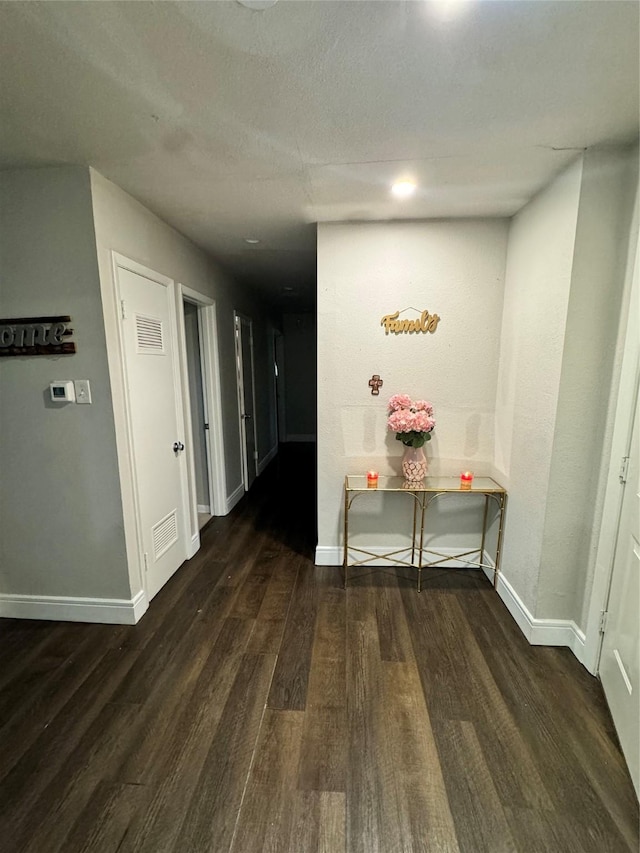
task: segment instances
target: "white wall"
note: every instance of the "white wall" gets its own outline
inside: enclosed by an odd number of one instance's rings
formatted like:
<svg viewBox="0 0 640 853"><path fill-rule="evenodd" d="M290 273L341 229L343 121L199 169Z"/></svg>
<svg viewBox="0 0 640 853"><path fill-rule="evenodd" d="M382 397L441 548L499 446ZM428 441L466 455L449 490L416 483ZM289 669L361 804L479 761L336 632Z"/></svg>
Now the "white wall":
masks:
<svg viewBox="0 0 640 853"><path fill-rule="evenodd" d="M116 444L92 216L88 169L64 167L0 172L0 203L1 313L4 318L71 314L77 351L75 355L3 358L0 367L0 441L2 448L2 475L0 479L0 592L6 596L35 596L35 605L51 597L129 600L131 592L127 572L120 486L115 460ZM48 400L48 384L54 379L90 379L93 405L55 405ZM3 608L0 602L0 615L23 615L21 610Z"/></svg>
<svg viewBox="0 0 640 853"><path fill-rule="evenodd" d="M71 314L77 351L76 355L5 358L0 373L0 439L5 450L0 485L0 615L133 622L145 611L136 553L131 548L133 521L132 487L123 455L124 437L123 390L116 345L117 314L112 285L111 249L173 278L216 301L224 413L226 480L230 495L241 483L235 370L233 312L235 308L252 317L258 338L268 341L267 318L259 302L225 279L205 254L103 177L83 166L8 171L0 174L0 239L2 315L6 318ZM48 398L48 385L54 379L90 379L93 405L53 405ZM261 414L258 452L263 457L274 447L275 413L272 409ZM267 344L256 366L257 380L273 390L273 363Z"/></svg>
<svg viewBox="0 0 640 853"><path fill-rule="evenodd" d="M624 286L632 208L637 184L637 151L589 150L584 156L571 281L549 484L536 614L548 618L572 619L582 626L585 595L591 584L604 497L603 456L608 460L612 424L607 422L607 412L616 404L611 395L614 362Z"/></svg>
<svg viewBox="0 0 640 853"><path fill-rule="evenodd" d="M226 278L210 258L182 235L162 221L129 195L91 169L91 184L97 249L104 308L104 315L111 381L113 390L115 423L118 436L125 437L124 394L117 342L118 313L115 298L111 254L113 250L158 272L215 301L216 308L224 441L226 492L229 499L242 488L242 483L235 360L234 323L234 309L253 319L257 340L266 335L263 330L268 322L263 306ZM133 492L126 442L118 441L118 461L123 490L127 544L132 585L139 584L135 543ZM266 358L256 358L256 382L268 383L270 367ZM259 461L270 449L271 437L259 429L258 440Z"/></svg>
<svg viewBox="0 0 640 853"><path fill-rule="evenodd" d="M582 170L582 160L578 160L536 197L511 221L509 236L496 407L495 460L500 476L509 491L507 521L502 560L502 572L531 613L535 613L550 469L560 382L565 327L569 297Z"/></svg>
<svg viewBox="0 0 640 853"><path fill-rule="evenodd" d="M433 440L426 446L432 472L459 474L461 467L473 469L477 474L493 472L494 418L508 223L504 220L463 220L418 223L318 225L318 561L323 550L335 550L341 539L342 485L344 475L375 467L382 473L398 473L403 447L386 428L386 405L390 395L401 392L433 401L437 423ZM379 322L384 315L410 307L441 315L436 333L424 335L386 335ZM372 507L368 535L373 538L382 513L388 514L391 507ZM385 381L378 397L372 396L367 382L375 372ZM469 520L469 535L477 538L478 519Z"/></svg>
<svg viewBox="0 0 640 853"><path fill-rule="evenodd" d="M509 493L502 567L503 576L528 613L528 619L565 621L579 632L584 626L592 582L607 473L604 469L611 441L615 357L625 282L633 201L637 184L637 154L628 150L595 150L580 157L512 219L509 237L496 416L496 463Z"/></svg>

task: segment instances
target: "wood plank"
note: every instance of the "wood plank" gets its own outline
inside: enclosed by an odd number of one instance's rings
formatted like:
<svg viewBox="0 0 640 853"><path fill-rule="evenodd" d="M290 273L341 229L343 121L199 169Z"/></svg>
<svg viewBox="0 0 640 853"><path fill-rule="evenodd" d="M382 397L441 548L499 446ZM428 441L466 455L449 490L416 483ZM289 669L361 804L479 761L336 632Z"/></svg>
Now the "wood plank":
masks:
<svg viewBox="0 0 640 853"><path fill-rule="evenodd" d="M216 570L210 574L203 571L195 575L183 591L172 609L170 619L165 619L155 630L156 635L153 643L146 643L138 660L134 671L125 679L114 697L115 702L143 704L165 672L183 637L209 596L221 595L215 588L224 567L216 566Z"/></svg>
<svg viewBox="0 0 640 853"><path fill-rule="evenodd" d="M252 655L246 654L242 663L225 707L210 749L207 755L182 826L176 840L175 849L180 851L229 850L232 841L238 813L258 736L276 660L268 655Z"/></svg>
<svg viewBox="0 0 640 853"><path fill-rule="evenodd" d="M345 794L336 792L298 791L293 797L291 834L288 849L292 853L347 853L345 832L346 820Z"/></svg>
<svg viewBox="0 0 640 853"><path fill-rule="evenodd" d="M445 779L448 798L456 829L460 853L509 853L518 849L514 840L491 774L487 766L472 723L463 721L449 721L437 719L433 723L441 766L447 768Z"/></svg>
<svg viewBox="0 0 640 853"><path fill-rule="evenodd" d="M312 566L309 561L301 560L293 591L283 637L281 651L279 655L268 700L268 708L275 710L305 710L308 680L311 661L317 605L317 595Z"/></svg>
<svg viewBox="0 0 640 853"><path fill-rule="evenodd" d="M452 718L458 719L464 703L466 719L476 722L475 734L480 738L487 762L492 772L501 801L506 805L551 809L552 805L546 787L546 777L540 771L478 645L455 595L444 593L435 599L442 628L438 652L445 646L449 670L446 680L450 703L454 705L453 690L457 690L463 697ZM439 669L440 678L435 683L432 678L433 651L427 659L416 647L416 658L429 708L431 716L442 716L440 699L435 692L445 674ZM433 609L430 604L426 610L433 616Z"/></svg>
<svg viewBox="0 0 640 853"><path fill-rule="evenodd" d="M218 636L223 627L230 627L223 616L230 610L233 599L233 591L224 587L216 587L177 644L176 648L164 670L158 676L151 691L143 703L138 722L138 729L134 747L118 771L119 781L130 783L148 783L161 771L166 745L171 739L182 709L190 700L192 692L196 690L203 669L206 665L213 648L217 648ZM230 650L224 643L225 635L221 654L228 654ZM130 680L135 679L137 667L132 670ZM243 627L242 633L244 645L247 628Z"/></svg>
<svg viewBox="0 0 640 853"><path fill-rule="evenodd" d="M274 711L268 709L265 713L231 847L233 853L288 851L293 818L291 804L296 788L296 769L298 764L304 713L299 711Z"/></svg>
<svg viewBox="0 0 640 853"><path fill-rule="evenodd" d="M141 806L147 793L143 786L115 783L109 780L104 780L99 783L84 809L80 814L64 842L64 850L68 853L117 853L133 816Z"/></svg>
<svg viewBox="0 0 640 853"><path fill-rule="evenodd" d="M289 554L279 551L278 555L254 624L254 629L247 650L255 653L276 654L280 652L286 621L290 607L292 594L299 568L299 561L292 560Z"/></svg>
<svg viewBox="0 0 640 853"><path fill-rule="evenodd" d="M120 853L129 853L134 850L140 853L168 853L172 850L191 802L223 713L229 713L227 706L232 689L237 689L236 682L245 658L245 648L251 629L251 623L243 620L226 620L191 696L179 715L170 739L164 741L159 756L163 759L156 772L153 786L144 807L140 811L123 841Z"/></svg>
<svg viewBox="0 0 640 853"><path fill-rule="evenodd" d="M57 853L65 848L65 840L101 780L109 775L115 763L130 747L139 706L107 704L103 709L76 748L35 803L33 813L39 817L37 822L22 825L22 832L11 837L11 850L19 850L23 853Z"/></svg>
<svg viewBox="0 0 640 853"><path fill-rule="evenodd" d="M402 835L399 823L398 787L393 765L393 759L388 744L385 723L384 694L382 668L374 609L365 621L351 621L349 611L350 595L347 605L347 686L348 766L346 800L346 831L347 847L351 853L382 853L382 851L402 849Z"/></svg>
<svg viewBox="0 0 640 853"><path fill-rule="evenodd" d="M459 850L455 828L449 805L443 773L415 663L388 663L383 664L385 720L388 741L398 782L398 798L403 851L437 850L443 853L455 853Z"/></svg>
<svg viewBox="0 0 640 853"><path fill-rule="evenodd" d="M594 822L585 823L575 815L554 811L513 808L505 808L505 815L509 823L511 832L521 853L550 853L550 851L560 851L569 853L637 853L638 845L628 846L620 836L611 836L607 830Z"/></svg>
<svg viewBox="0 0 640 853"><path fill-rule="evenodd" d="M6 700L15 702L14 713L9 713L0 730L0 751L2 758L0 769L0 777L6 775L44 729L48 727L86 679L90 677L95 668L101 666L110 650L108 644L102 647L102 640L111 636L111 631L100 631L103 626L95 626L96 630L79 635L72 633L72 643L75 647L71 654L56 667L42 674L39 683L33 683L27 695L17 696L13 689L6 687ZM25 705L28 710L25 714Z"/></svg>
<svg viewBox="0 0 640 853"><path fill-rule="evenodd" d="M319 593L319 602L309 679L298 781L298 788L342 792L346 791L347 723L346 659L346 602L343 590L323 589Z"/></svg>
<svg viewBox="0 0 640 853"><path fill-rule="evenodd" d="M395 578L394 582L380 588L376 604L376 619L377 623L381 656L383 661L392 661L401 662L413 660L413 649L402 604L402 600Z"/></svg>
<svg viewBox="0 0 640 853"><path fill-rule="evenodd" d="M344 794L333 792L320 792L320 829L318 847L318 853L346 853L346 798ZM296 848L292 846L292 853Z"/></svg>
<svg viewBox="0 0 640 853"><path fill-rule="evenodd" d="M101 663L79 687L47 725L37 730L37 735L28 748L0 781L0 836L11 837L19 833L35 814L38 798L70 759L78 748L87 731L94 725L117 686L136 661L139 651L130 649L108 650ZM0 754L0 766L4 765L5 751Z"/></svg>

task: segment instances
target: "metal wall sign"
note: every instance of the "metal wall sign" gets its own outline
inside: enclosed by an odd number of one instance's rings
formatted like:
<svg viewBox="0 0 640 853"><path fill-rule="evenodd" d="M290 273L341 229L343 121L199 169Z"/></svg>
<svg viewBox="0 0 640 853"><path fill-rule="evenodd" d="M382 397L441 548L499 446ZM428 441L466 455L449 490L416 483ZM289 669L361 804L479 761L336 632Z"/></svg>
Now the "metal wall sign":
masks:
<svg viewBox="0 0 640 853"><path fill-rule="evenodd" d="M418 309L408 308L391 314L388 314L382 317L380 325L384 327L387 335L391 332L392 334L433 333L436 331L438 324L441 319L439 315L430 313L426 310L420 312ZM415 311L418 316L413 319L400 319L400 315L410 310Z"/></svg>
<svg viewBox="0 0 640 853"><path fill-rule="evenodd" d="M73 334L73 329L68 326L71 320L71 316L50 316L44 317L0 319L0 357L15 356L31 356L70 354L77 352L75 343L66 339Z"/></svg>

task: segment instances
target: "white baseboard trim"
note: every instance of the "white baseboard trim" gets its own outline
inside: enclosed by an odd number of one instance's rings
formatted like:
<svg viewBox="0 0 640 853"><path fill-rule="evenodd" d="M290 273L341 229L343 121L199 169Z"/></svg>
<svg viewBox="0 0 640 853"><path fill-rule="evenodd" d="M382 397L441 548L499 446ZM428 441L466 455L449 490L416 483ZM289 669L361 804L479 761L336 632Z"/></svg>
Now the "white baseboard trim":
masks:
<svg viewBox="0 0 640 853"><path fill-rule="evenodd" d="M20 595L0 594L0 617L23 619L83 622L92 623L117 624L133 625L138 622L149 606L145 591L139 591L131 600Z"/></svg>
<svg viewBox="0 0 640 853"><path fill-rule="evenodd" d="M314 565L319 566L341 566L343 562L342 552L342 548L331 546L321 546L317 545L315 551Z"/></svg>
<svg viewBox="0 0 640 853"><path fill-rule="evenodd" d="M288 442L307 442L316 443L316 434L287 434L284 439L285 443Z"/></svg>
<svg viewBox="0 0 640 853"><path fill-rule="evenodd" d="M197 512L199 513L208 514L212 514L211 511L211 507L208 505L197 505Z"/></svg>
<svg viewBox="0 0 640 853"><path fill-rule="evenodd" d="M568 647L582 664L584 658L586 636L573 620L537 618L532 615L508 580L501 573L498 579L497 590L498 594L531 645L557 646ZM493 573L485 568L485 573L493 582Z"/></svg>
<svg viewBox="0 0 640 853"><path fill-rule="evenodd" d="M266 455L262 460L258 462L257 473L259 477L264 471L269 463L274 459L277 454L278 450L278 445L276 444Z"/></svg>
<svg viewBox="0 0 640 853"><path fill-rule="evenodd" d="M245 494L244 485L242 482L227 499L226 514L228 514L242 498Z"/></svg>

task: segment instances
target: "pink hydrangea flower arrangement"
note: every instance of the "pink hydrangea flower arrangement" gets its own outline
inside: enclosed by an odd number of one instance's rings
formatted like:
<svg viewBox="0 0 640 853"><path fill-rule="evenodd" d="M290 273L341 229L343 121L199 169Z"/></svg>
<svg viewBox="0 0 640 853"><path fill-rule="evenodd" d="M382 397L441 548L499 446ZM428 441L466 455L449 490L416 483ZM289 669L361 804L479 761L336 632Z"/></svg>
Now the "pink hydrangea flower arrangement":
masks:
<svg viewBox="0 0 640 853"><path fill-rule="evenodd" d="M403 442L406 446L421 447L431 439L431 433L435 426L434 413L432 404L423 400L414 401L406 394L397 394L390 398L389 403L388 428L396 433L396 439Z"/></svg>

